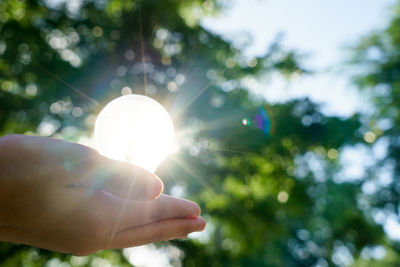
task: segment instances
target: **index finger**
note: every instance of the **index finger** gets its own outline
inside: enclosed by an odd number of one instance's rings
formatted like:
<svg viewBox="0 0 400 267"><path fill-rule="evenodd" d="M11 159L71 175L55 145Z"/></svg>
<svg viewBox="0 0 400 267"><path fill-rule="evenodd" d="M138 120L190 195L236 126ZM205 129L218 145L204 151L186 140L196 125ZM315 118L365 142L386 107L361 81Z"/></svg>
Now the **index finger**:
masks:
<svg viewBox="0 0 400 267"><path fill-rule="evenodd" d="M130 228L123 230L117 233L111 241L110 248L123 248L141 245L160 241L164 241L173 239L188 235L190 233L196 231L201 231L205 228L206 224L205 220L200 217L195 218L177 218L158 221L154 223L148 224L142 226Z"/></svg>
<svg viewBox="0 0 400 267"><path fill-rule="evenodd" d="M194 202L184 199L177 198L167 195L162 194L160 197L155 200L147 201L130 201L118 200L114 202L115 207L111 210L118 211L121 213L119 224L117 228L121 230L130 227L148 224L151 223L167 219L176 218L181 218L196 217L200 216L201 211L199 205Z"/></svg>

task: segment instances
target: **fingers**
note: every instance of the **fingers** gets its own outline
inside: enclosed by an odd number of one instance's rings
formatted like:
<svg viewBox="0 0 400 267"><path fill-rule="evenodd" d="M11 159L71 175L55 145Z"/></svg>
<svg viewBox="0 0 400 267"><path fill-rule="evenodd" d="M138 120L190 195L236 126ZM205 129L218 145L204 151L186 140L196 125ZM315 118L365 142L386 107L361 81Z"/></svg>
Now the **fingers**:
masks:
<svg viewBox="0 0 400 267"><path fill-rule="evenodd" d="M163 189L163 183L157 176L138 166L131 164L111 160L101 156L97 163L97 167L92 175L93 177L88 185L96 188L96 189L100 188L106 190L119 197L134 200L145 200L154 199L160 195Z"/></svg>
<svg viewBox="0 0 400 267"><path fill-rule="evenodd" d="M202 231L205 227L206 223L204 219L200 217L195 218L177 219L170 219L157 222L138 227L125 229L119 232L115 235L111 245L112 248L123 248L141 245L154 242L170 240L179 237L185 236L192 232L197 231Z"/></svg>
<svg viewBox="0 0 400 267"><path fill-rule="evenodd" d="M195 218L200 215L200 207L194 202L162 194L158 199L150 201L131 201L127 202L124 210L122 213L119 229L123 229L129 227L147 224L167 219L176 218L184 218L191 217ZM122 207L122 202L120 205Z"/></svg>
<svg viewBox="0 0 400 267"><path fill-rule="evenodd" d="M34 137L16 136L7 137L9 143L16 142L23 143L24 154L26 154L25 150L32 151L32 160L42 157L38 164L45 162L42 172L48 174L49 182L60 184L64 186L73 187L86 186L90 190L104 189L122 198L141 200L153 199L159 196L163 189L163 185L160 179L153 174L138 166L109 159L101 155L93 149L86 146L55 139ZM61 177L53 180L53 176ZM39 148L42 153L36 153Z"/></svg>
<svg viewBox="0 0 400 267"><path fill-rule="evenodd" d="M163 183L157 176L142 168L131 164L110 159L101 155L96 151L88 147L82 145L66 142L59 140L51 140L51 144L50 148L55 152L62 157L62 164L68 176L68 184L75 186L86 186L93 191L100 189L106 190L119 197L124 198L138 200L143 200L154 199L160 195L163 189Z"/></svg>

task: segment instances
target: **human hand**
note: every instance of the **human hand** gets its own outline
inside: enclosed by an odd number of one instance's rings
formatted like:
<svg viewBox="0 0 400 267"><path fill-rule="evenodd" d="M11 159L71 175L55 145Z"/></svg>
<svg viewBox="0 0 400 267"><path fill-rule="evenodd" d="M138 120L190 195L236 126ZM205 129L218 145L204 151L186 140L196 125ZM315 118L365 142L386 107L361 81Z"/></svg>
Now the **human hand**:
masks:
<svg viewBox="0 0 400 267"><path fill-rule="evenodd" d="M200 216L200 207L193 202L161 194L163 187L162 182L156 176L137 166L108 159L102 156L89 147L54 139L19 135L10 135L0 139L0 241L13 242L25 244L60 252L78 255L86 255L104 249L128 247L187 236L190 232L203 230L206 222Z"/></svg>

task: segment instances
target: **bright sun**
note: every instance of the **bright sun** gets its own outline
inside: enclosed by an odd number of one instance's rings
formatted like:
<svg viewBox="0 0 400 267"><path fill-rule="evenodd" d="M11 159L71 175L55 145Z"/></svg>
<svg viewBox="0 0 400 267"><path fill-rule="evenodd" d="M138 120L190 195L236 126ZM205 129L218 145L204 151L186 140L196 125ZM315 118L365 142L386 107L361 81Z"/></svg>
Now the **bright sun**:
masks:
<svg viewBox="0 0 400 267"><path fill-rule="evenodd" d="M152 172L154 172L159 165L165 158L170 153L174 136L174 129L172 121L168 113L163 106L156 101L146 96L132 94L119 97L107 104L100 113L96 121L94 133L94 137L97 148L101 154L112 159L116 160L129 162L140 166Z"/></svg>

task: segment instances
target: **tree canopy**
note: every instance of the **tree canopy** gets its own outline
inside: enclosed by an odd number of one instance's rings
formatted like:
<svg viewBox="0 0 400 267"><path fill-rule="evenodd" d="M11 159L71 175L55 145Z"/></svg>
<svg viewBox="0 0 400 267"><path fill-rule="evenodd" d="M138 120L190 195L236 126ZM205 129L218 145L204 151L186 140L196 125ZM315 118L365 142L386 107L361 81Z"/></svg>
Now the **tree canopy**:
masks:
<svg viewBox="0 0 400 267"><path fill-rule="evenodd" d="M200 204L208 222L206 233L194 238L157 244L158 247L170 248L171 266L323 266L352 264L362 266L397 266L399 243L388 238L383 229L386 218L393 216L398 219L400 166L400 55L400 12L395 12L388 28L364 38L354 50L354 57L350 63L360 69L354 82L370 95L373 109L370 113L360 113L347 118L327 116L321 112L320 106L307 99L298 99L280 104L271 104L247 89L246 81L276 72L290 80L297 75L313 75L302 66L298 53L283 49L279 40L267 47L264 56L249 58L243 54L242 49L203 28L199 23L201 17L219 12L224 7L219 1L135 0L73 1L10 0L0 2L0 136L15 133L49 136L89 144L96 116L105 104L124 93L145 94L159 101L170 111L177 129L179 151L169 157L157 172L166 185L165 192L189 198ZM60 254L16 244L2 243L0 247L0 266L7 266L97 266L103 264L130 266L127 251L116 250L104 251L85 257ZM387 152L370 166L362 179L347 181L340 161L343 150L351 148L370 152L383 146ZM378 255L381 250L386 252L382 257Z"/></svg>

